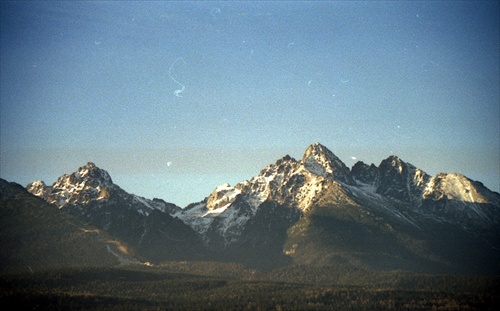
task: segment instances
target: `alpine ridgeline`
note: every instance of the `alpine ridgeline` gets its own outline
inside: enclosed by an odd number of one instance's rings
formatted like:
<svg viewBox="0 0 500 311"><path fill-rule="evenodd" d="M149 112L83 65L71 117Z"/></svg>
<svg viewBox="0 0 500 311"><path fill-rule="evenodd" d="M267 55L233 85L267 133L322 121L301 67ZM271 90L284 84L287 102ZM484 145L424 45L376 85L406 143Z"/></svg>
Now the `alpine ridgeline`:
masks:
<svg viewBox="0 0 500 311"><path fill-rule="evenodd" d="M202 258L203 254L199 252L204 248L198 234L178 219L174 218L170 214L181 209L177 206L159 199L150 200L126 192L114 183L107 171L100 169L94 163L90 162L73 173L61 176L52 186L47 186L41 181L32 182L27 187L28 191L63 209L87 222L100 228L116 238L126 243L139 258L150 261L173 260L179 260L187 258Z"/></svg>
<svg viewBox="0 0 500 311"><path fill-rule="evenodd" d="M269 269L289 264L308 265L346 265L369 269L384 270L399 269L421 272L498 274L500 270L500 194L490 191L479 182L473 181L462 175L441 173L433 177L395 156L383 160L378 167L358 162L350 169L325 146L316 143L309 146L299 162L288 155L268 166L249 181L244 181L232 186L225 184L219 186L203 201L189 205L184 209L157 199L150 200L127 193L112 182L108 173L89 163L71 175L63 175L50 188L41 182L30 183L27 187L30 192L80 217L132 246L141 258L155 261L204 259L239 262L251 266Z"/></svg>

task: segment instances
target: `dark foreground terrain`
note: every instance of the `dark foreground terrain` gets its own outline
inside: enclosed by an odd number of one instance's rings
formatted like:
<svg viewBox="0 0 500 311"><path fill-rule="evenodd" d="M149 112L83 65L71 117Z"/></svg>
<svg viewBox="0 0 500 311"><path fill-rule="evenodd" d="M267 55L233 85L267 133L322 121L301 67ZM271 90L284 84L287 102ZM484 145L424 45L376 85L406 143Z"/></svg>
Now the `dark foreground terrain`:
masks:
<svg viewBox="0 0 500 311"><path fill-rule="evenodd" d="M76 268L43 272L31 272L0 276L0 305L12 305L15 310L477 310L497 310L500 305L499 287L500 277L488 277L419 275L400 272L372 272L357 270L344 270L340 267L309 268L297 266L265 273L232 264L174 262L154 267L134 265L117 268Z"/></svg>

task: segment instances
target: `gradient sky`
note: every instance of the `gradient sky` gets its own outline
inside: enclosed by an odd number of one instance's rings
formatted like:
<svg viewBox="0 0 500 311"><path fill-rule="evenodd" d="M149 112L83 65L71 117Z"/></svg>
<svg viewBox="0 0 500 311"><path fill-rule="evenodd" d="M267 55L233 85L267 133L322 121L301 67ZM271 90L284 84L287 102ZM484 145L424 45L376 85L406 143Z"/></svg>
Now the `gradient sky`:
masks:
<svg viewBox="0 0 500 311"><path fill-rule="evenodd" d="M481 182L494 191L500 191L500 141L499 2L454 2L450 1L370 2L248 2L110 2L11 2L1 1L0 178L24 184L40 179L51 185L60 175L72 172L89 161L108 171L116 184L129 192L149 198L157 197L182 206L202 200L219 184L226 182L233 184L258 174L261 169L287 154L299 159L309 144L319 141L351 167L358 160L378 165L382 160L393 154L433 175L439 172L458 172Z"/></svg>

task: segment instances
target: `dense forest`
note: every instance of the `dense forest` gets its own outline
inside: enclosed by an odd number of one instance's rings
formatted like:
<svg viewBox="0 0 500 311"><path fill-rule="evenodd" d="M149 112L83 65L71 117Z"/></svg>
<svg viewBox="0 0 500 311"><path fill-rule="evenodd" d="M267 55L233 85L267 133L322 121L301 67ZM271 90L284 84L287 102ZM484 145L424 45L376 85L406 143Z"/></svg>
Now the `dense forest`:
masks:
<svg viewBox="0 0 500 311"><path fill-rule="evenodd" d="M445 276L411 274L404 272L371 272L359 270L344 270L340 267L321 267L315 268L295 266L266 273L233 264L210 263L173 262L154 267L132 265L119 268L76 268L0 276L0 303L14 305L16 309L45 310L496 310L500 305L500 297L497 290L500 286L500 277Z"/></svg>

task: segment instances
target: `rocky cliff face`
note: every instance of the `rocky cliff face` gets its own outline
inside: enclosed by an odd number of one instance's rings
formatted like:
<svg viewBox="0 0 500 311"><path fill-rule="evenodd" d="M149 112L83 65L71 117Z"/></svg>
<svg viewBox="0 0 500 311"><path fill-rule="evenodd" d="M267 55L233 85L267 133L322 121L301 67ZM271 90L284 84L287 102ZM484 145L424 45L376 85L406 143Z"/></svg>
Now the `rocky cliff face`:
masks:
<svg viewBox="0 0 500 311"><path fill-rule="evenodd" d="M312 174L336 181L352 185L356 185L351 175L349 168L336 156L328 149L324 146L318 143L314 143L307 148L302 159L302 165Z"/></svg>

